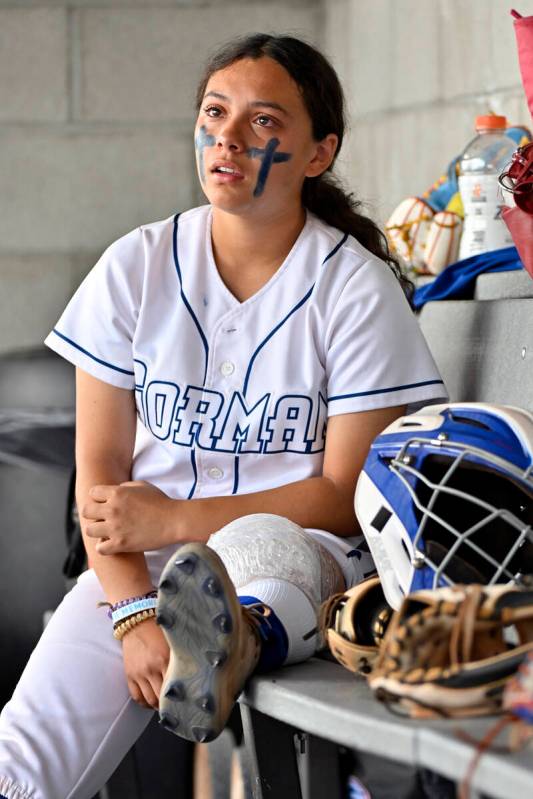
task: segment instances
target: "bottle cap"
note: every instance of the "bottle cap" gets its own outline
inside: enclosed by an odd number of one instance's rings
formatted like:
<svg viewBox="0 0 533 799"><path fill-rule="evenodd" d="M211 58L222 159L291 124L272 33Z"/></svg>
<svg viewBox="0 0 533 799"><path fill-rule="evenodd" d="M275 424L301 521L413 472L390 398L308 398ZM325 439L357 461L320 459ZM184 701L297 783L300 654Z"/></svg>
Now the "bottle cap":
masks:
<svg viewBox="0 0 533 799"><path fill-rule="evenodd" d="M475 126L476 130L481 129L506 129L507 125L507 117L491 114L489 115L485 115L477 116L475 120Z"/></svg>

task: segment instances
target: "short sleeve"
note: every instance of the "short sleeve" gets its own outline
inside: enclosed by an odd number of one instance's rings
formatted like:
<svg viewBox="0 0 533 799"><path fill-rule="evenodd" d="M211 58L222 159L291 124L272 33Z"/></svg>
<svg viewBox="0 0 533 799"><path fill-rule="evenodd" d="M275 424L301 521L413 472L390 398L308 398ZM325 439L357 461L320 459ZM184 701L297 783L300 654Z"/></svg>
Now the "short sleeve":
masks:
<svg viewBox="0 0 533 799"><path fill-rule="evenodd" d="M133 340L140 307L144 269L144 255L141 230L137 229L118 240L107 249L76 291L56 325L43 343L72 363L97 378L120 388L134 388Z"/></svg>
<svg viewBox="0 0 533 799"><path fill-rule="evenodd" d="M349 277L338 299L328 326L326 346L326 366L328 397L328 416L399 405L406 405L446 400L448 394L419 326L399 283L386 263L373 259L365 263Z"/></svg>

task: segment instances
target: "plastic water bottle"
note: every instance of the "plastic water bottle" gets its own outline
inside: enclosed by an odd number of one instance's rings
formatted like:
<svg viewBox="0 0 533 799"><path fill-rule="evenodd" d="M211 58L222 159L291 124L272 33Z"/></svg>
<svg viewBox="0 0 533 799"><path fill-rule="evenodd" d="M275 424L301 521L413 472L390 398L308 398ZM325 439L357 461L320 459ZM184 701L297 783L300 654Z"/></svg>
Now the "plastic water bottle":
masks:
<svg viewBox="0 0 533 799"><path fill-rule="evenodd" d="M498 178L511 159L512 154L517 148L516 142L505 134L507 123L505 116L489 115L477 117L475 123L477 135L466 147L461 157L458 182L465 215L463 230L459 251L459 260L472 256L514 245L510 233L501 216L501 210L504 203Z"/></svg>

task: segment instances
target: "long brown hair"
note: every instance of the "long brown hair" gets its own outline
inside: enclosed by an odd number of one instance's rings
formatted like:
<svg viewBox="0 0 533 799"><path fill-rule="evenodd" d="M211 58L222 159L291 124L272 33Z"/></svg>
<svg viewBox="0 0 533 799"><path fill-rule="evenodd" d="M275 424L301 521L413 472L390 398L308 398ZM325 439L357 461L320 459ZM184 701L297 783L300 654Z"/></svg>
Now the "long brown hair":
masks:
<svg viewBox="0 0 533 799"><path fill-rule="evenodd" d="M314 139L320 141L332 132L338 136L338 145L334 162L340 150L346 128L344 94L338 77L333 67L322 53L307 43L291 36L262 34L258 33L232 40L216 52L209 60L197 89L196 100L197 110L201 105L207 84L213 74L244 58L258 59L266 56L276 61L286 70L298 86L311 120ZM403 272L399 264L390 251L385 235L371 219L358 211L362 204L352 194L345 192L339 181L332 173L333 163L321 176L305 179L302 192L302 200L304 207L332 226L353 236L372 253L387 263L401 283L408 297L412 292L412 285Z"/></svg>

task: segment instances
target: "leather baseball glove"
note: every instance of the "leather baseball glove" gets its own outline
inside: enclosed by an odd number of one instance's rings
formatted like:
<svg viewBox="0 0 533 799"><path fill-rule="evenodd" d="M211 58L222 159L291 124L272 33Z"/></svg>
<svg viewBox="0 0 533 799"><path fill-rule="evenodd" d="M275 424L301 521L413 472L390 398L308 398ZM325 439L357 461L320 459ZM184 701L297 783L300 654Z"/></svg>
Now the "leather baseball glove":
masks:
<svg viewBox="0 0 533 799"><path fill-rule="evenodd" d="M388 622L392 614L392 610L385 600L379 577L370 577L344 593L334 595L324 602L321 608L319 625L332 654L343 666L353 672L365 675L369 673L378 655L380 645Z"/></svg>
<svg viewBox="0 0 533 799"><path fill-rule="evenodd" d="M533 591L504 585L485 586L477 585L458 586L418 591L406 597L399 610L395 612L388 628L374 669L369 677L369 683L377 698L389 703L398 703L411 717L472 716L499 713L502 708L502 694L506 684L533 647Z"/></svg>

